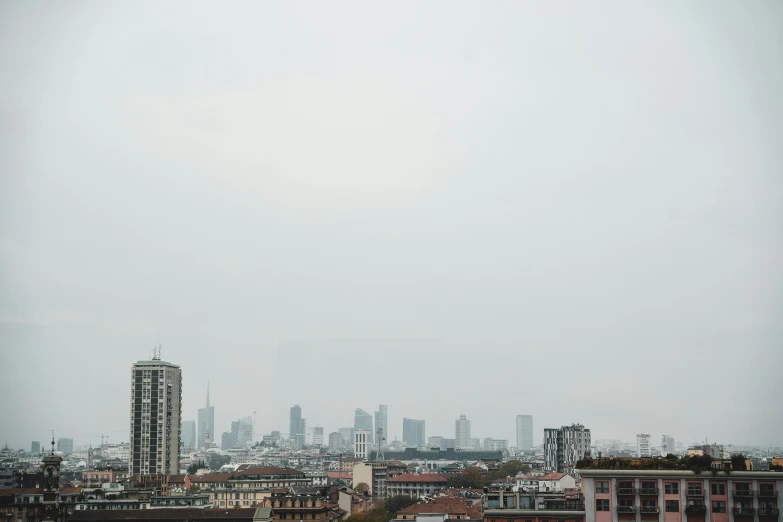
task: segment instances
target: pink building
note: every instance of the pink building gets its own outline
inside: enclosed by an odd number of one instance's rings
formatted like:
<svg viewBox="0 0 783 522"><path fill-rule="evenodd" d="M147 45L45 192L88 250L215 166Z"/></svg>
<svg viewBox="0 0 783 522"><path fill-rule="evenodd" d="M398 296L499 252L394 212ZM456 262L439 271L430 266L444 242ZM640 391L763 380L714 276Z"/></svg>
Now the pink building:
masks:
<svg viewBox="0 0 783 522"><path fill-rule="evenodd" d="M615 470L579 469L585 501L585 522L779 522L783 499L778 493L783 487L783 473L756 471L734 471L729 474L722 472L704 472L697 474L691 471L669 470Z"/></svg>

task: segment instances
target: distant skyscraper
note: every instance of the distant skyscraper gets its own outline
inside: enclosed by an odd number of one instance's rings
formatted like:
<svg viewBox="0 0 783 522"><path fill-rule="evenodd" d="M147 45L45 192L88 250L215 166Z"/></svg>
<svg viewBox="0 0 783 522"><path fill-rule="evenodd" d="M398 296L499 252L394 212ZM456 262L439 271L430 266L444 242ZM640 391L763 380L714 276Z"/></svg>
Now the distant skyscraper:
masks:
<svg viewBox="0 0 783 522"><path fill-rule="evenodd" d="M40 441L32 441L31 446L31 453L34 454L39 454L40 452Z"/></svg>
<svg viewBox="0 0 783 522"><path fill-rule="evenodd" d="M463 413L461 414L459 419L455 421L455 437L457 449L467 449L472 447L470 422Z"/></svg>
<svg viewBox="0 0 783 522"><path fill-rule="evenodd" d="M179 464L181 433L181 396L182 374L179 366L154 358L148 361L140 361L133 365L131 376L130 446L129 467L128 471L130 475L171 475L180 473Z"/></svg>
<svg viewBox="0 0 783 522"><path fill-rule="evenodd" d="M354 439L354 428L348 427L343 427L338 429L338 431L341 436L341 441L344 448L348 448L352 446Z"/></svg>
<svg viewBox="0 0 783 522"><path fill-rule="evenodd" d="M579 424L574 424L570 426L563 426L559 429L544 429L544 469L551 471L564 472L568 473L574 469L576 462L590 453L591 443L590 430Z"/></svg>
<svg viewBox="0 0 783 522"><path fill-rule="evenodd" d="M302 420L300 406L297 404L290 408L289 430L289 434L291 441L294 446L300 446L304 445L304 440L305 432Z"/></svg>
<svg viewBox="0 0 783 522"><path fill-rule="evenodd" d="M637 434L637 457L652 457L650 434Z"/></svg>
<svg viewBox="0 0 783 522"><path fill-rule="evenodd" d="M218 438L215 432L214 419L214 406L210 405L209 383L208 385L206 399L206 406L198 410L198 428L197 437L198 449L205 447L207 432L209 432L210 441L214 441Z"/></svg>
<svg viewBox="0 0 783 522"><path fill-rule="evenodd" d="M517 415L516 420L516 438L517 450L528 451L533 448L533 419L532 415Z"/></svg>
<svg viewBox="0 0 783 522"><path fill-rule="evenodd" d="M324 434L323 427L317 426L313 428L313 445L319 447L324 446Z"/></svg>
<svg viewBox="0 0 783 522"><path fill-rule="evenodd" d="M73 438L59 438L57 441L57 451L59 451L66 455L73 453Z"/></svg>
<svg viewBox="0 0 783 522"><path fill-rule="evenodd" d="M428 438L427 444L427 448L436 448L445 449L444 438L441 436L432 436Z"/></svg>
<svg viewBox="0 0 783 522"><path fill-rule="evenodd" d="M419 448L424 446L426 441L425 434L425 420L418 420L403 418L403 442L406 446Z"/></svg>
<svg viewBox="0 0 783 522"><path fill-rule="evenodd" d="M380 429L382 429L383 436L385 440L383 443L384 447L387 444L390 438L390 434L388 432L388 426L387 419L388 421L387 405L379 405L379 409L375 413L375 426L376 432Z"/></svg>
<svg viewBox="0 0 783 522"><path fill-rule="evenodd" d="M369 431L370 435L369 443L372 444L373 442L373 416L361 409L357 408L355 411L355 415L354 430L362 430Z"/></svg>
<svg viewBox="0 0 783 522"><path fill-rule="evenodd" d="M674 437L667 435L662 435L661 454L665 456L670 453L676 454L675 441Z"/></svg>
<svg viewBox="0 0 783 522"><path fill-rule="evenodd" d="M196 449L196 422L193 420L182 421L182 443L184 448Z"/></svg>
<svg viewBox="0 0 783 522"><path fill-rule="evenodd" d="M341 434L338 432L333 432L329 434L329 450L333 452L339 452L343 447L343 442Z"/></svg>
<svg viewBox="0 0 783 522"><path fill-rule="evenodd" d="M235 444L235 438L233 432L223 432L221 438L221 444L220 446L222 450L228 450L233 448Z"/></svg>

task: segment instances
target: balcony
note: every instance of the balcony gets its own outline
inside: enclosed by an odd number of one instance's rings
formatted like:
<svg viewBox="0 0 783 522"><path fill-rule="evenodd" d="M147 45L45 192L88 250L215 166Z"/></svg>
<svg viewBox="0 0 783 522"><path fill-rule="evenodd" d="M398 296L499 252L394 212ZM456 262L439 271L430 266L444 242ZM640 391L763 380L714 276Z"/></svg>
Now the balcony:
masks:
<svg viewBox="0 0 783 522"><path fill-rule="evenodd" d="M617 506L617 513L620 514L636 514L637 510L636 506Z"/></svg>
<svg viewBox="0 0 783 522"><path fill-rule="evenodd" d="M776 507L763 507L758 509L758 513L759 517L768 517L772 516L777 517L779 514L779 509Z"/></svg>
<svg viewBox="0 0 783 522"><path fill-rule="evenodd" d="M699 489L689 488L685 494L689 497L703 497L704 495L704 491L703 489Z"/></svg>
<svg viewBox="0 0 783 522"><path fill-rule="evenodd" d="M622 496L635 495L637 490L633 487L618 487L616 491L618 496Z"/></svg>
<svg viewBox="0 0 783 522"><path fill-rule="evenodd" d="M685 507L685 513L688 515L706 515L706 505L689 505Z"/></svg>
<svg viewBox="0 0 783 522"><path fill-rule="evenodd" d="M733 507L733 514L736 516L746 516L753 517L756 511L755 508L749 507Z"/></svg>
<svg viewBox="0 0 783 522"><path fill-rule="evenodd" d="M735 489L733 493L734 498L752 498L754 495L754 490L750 489Z"/></svg>
<svg viewBox="0 0 783 522"><path fill-rule="evenodd" d="M759 497L768 498L776 498L777 496L777 491L775 490L759 490L758 495Z"/></svg>
<svg viewBox="0 0 783 522"><path fill-rule="evenodd" d="M659 492L658 488L642 488L639 490L639 494L645 496L657 496Z"/></svg>
<svg viewBox="0 0 783 522"><path fill-rule="evenodd" d="M656 505L657 506L642 506L641 509L641 513L644 514L648 514L652 513L655 514L660 513L660 507Z"/></svg>

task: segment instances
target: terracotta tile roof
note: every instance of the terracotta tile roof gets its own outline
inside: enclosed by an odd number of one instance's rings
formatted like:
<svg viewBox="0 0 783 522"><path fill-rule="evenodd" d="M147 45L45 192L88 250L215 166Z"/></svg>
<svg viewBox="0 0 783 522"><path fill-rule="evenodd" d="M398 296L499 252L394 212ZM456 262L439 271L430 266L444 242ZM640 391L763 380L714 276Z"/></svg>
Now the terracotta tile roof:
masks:
<svg viewBox="0 0 783 522"><path fill-rule="evenodd" d="M30 495L31 494L43 494L43 488L0 488L0 496Z"/></svg>
<svg viewBox="0 0 783 522"><path fill-rule="evenodd" d="M442 504L464 504L464 500L460 498L456 497L434 497L432 500L433 503Z"/></svg>
<svg viewBox="0 0 783 522"><path fill-rule="evenodd" d="M439 503L424 503L420 504L414 504L406 507L398 511L399 514L413 514L428 513L451 514L467 514L467 507L463 504Z"/></svg>
<svg viewBox="0 0 783 522"><path fill-rule="evenodd" d="M554 480L559 480L566 476L566 473L550 472L548 474L536 476L534 475L520 475L516 477L516 479L529 480L545 480L549 481Z"/></svg>
<svg viewBox="0 0 783 522"><path fill-rule="evenodd" d="M66 488L60 488L60 494L77 494L81 493L82 488L76 487L68 487Z"/></svg>
<svg viewBox="0 0 783 522"><path fill-rule="evenodd" d="M219 520L228 521L233 520L252 521L257 508L206 509L199 508L156 508L158 509L135 510L82 510L76 511L70 516L69 521L80 522L100 522L118 520L126 520L140 522L164 520L183 521L197 521Z"/></svg>
<svg viewBox="0 0 783 522"><path fill-rule="evenodd" d="M467 514L469 519L474 520L481 520L483 517L482 503L475 504L475 506L468 508Z"/></svg>
<svg viewBox="0 0 783 522"><path fill-rule="evenodd" d="M171 483L184 483L186 475L185 475L179 474L181 475L170 475L168 478L168 482Z"/></svg>
<svg viewBox="0 0 783 522"><path fill-rule="evenodd" d="M271 467L250 467L234 473L234 478L240 478L246 475L288 475L305 477L304 473L293 468L287 467Z"/></svg>
<svg viewBox="0 0 783 522"><path fill-rule="evenodd" d="M423 474L419 475L405 474L387 479L387 483L391 482L408 483L446 483L447 479L439 474Z"/></svg>
<svg viewBox="0 0 783 522"><path fill-rule="evenodd" d="M191 483L210 482L224 482L228 480L232 473L208 473L201 475L190 475L190 479Z"/></svg>

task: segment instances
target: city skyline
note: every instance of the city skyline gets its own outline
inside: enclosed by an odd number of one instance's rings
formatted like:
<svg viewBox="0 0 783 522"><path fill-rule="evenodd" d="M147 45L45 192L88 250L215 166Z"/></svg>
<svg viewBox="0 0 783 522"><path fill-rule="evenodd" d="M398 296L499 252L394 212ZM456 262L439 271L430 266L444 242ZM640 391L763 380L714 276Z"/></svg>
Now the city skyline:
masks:
<svg viewBox="0 0 783 522"><path fill-rule="evenodd" d="M783 430L783 402L775 400L782 364L783 175L783 67L779 2L720 2L696 6L681 2L603 3L516 2L382 3L244 3L235 8L195 0L182 9L151 3L0 2L0 23L0 123L0 368L0 420L0 440L21 448L54 435L97 444L102 433L114 441L127 439L128 367L160 342L164 359L183 367L183 419L196 419L209 381L216 443L236 419L255 414L257 435L287 428L290 405L300 403L308 426L353 427L353 410L389 405L388 439L401 438L403 417L426 420L426 433L451 438L461 411L471 420L473 436L515 440L515 415L534 416L536 443L545 429L583 422L597 438L633 439L647 432L655 444L664 432L684 443L708 438L722 443L776 445ZM726 412L742 412L743 423L705 414L692 400L692 387L705 376L711 402ZM74 415L74 397L90 398L90 411ZM349 393L334 399L335 378ZM477 386L454 386L454 380L468 378Z"/></svg>

